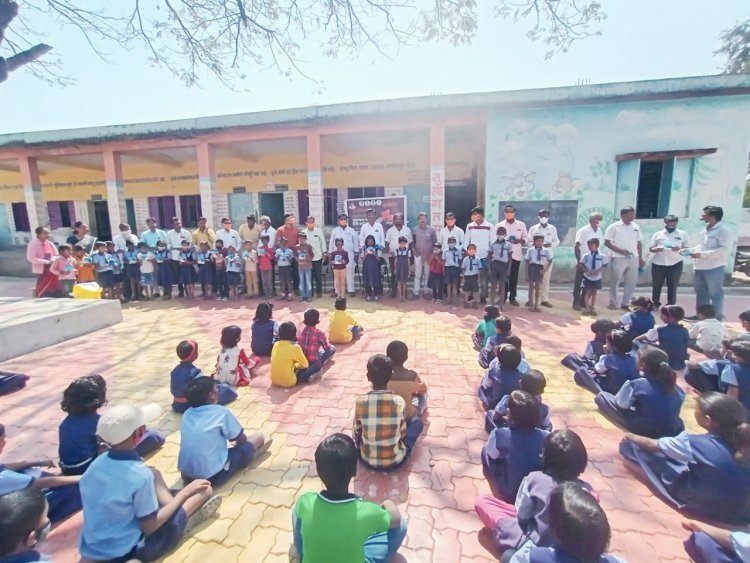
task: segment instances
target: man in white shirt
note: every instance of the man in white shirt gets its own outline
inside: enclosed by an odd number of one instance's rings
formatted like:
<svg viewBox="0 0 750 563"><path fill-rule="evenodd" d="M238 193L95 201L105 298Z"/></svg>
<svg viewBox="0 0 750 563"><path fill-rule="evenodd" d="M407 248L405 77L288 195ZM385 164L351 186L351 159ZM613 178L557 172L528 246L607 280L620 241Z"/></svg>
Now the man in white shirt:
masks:
<svg viewBox="0 0 750 563"><path fill-rule="evenodd" d="M396 290L397 286L395 276L395 251L399 246L398 240L401 236L405 237L409 241L413 240L411 229L404 225L404 214L398 213L393 216L393 226L388 229L385 236L385 251L389 258L389 265L391 276L390 286L391 290L390 295L392 298L396 298Z"/></svg>
<svg viewBox="0 0 750 563"><path fill-rule="evenodd" d="M225 217L221 219L222 226L223 227L216 232L216 240L222 240L223 244L223 248L227 249L232 245L239 254L242 249L242 240L238 232L232 228L232 220Z"/></svg>
<svg viewBox="0 0 750 563"><path fill-rule="evenodd" d="M112 240L115 247L115 251L120 252L120 251L125 252L127 249L126 243L128 241L132 242L134 246L138 245L139 241L138 237L131 232L129 224L121 223L119 226L120 233L113 238ZM123 296L126 302L132 298L132 288L130 282L130 278L124 275L123 286Z"/></svg>
<svg viewBox="0 0 750 563"><path fill-rule="evenodd" d="M344 240L343 250L347 251L349 257L349 261L346 266L347 290L350 297L355 297L355 287L354 272L356 264L356 254L359 250L359 240L356 231L348 225L348 217L345 213L338 216L338 226L333 229L329 243L329 254L335 250L335 240L340 238Z"/></svg>
<svg viewBox="0 0 750 563"><path fill-rule="evenodd" d="M374 209L368 209L366 212L366 217L367 221L360 227L359 236L359 241L360 247L364 247L366 238L371 235L375 238L375 244L383 248L385 247L385 236L382 224L376 222L376 217ZM378 256L380 256L381 252L378 252Z"/></svg>
<svg viewBox="0 0 750 563"><path fill-rule="evenodd" d="M442 250L448 249L448 239L452 236L455 240L456 247L463 250L464 244L465 234L463 230L456 225L456 215L452 212L448 212L445 217L446 226L443 227L438 234L438 241L441 245Z"/></svg>
<svg viewBox="0 0 750 563"><path fill-rule="evenodd" d="M603 218L600 213L594 212L589 215L589 223L577 231L574 246L574 251L576 259L576 264L580 263L582 257L588 250L588 241L593 238L599 239L600 243L604 240L604 234L602 230L599 226ZM583 271L576 267L576 271L573 292L573 302L572 307L575 311L583 309L582 294Z"/></svg>
<svg viewBox="0 0 750 563"><path fill-rule="evenodd" d="M471 212L471 221L467 226L464 241L464 249L470 244L476 245L476 257L481 260L483 266L479 271L480 295L482 305L486 303L488 290L489 270L489 264L487 259L490 251L490 246L495 238L496 229L484 218L484 209L478 206L473 208Z"/></svg>
<svg viewBox="0 0 750 563"><path fill-rule="evenodd" d="M541 305L545 307L553 307L549 300L549 295L550 281L553 264L552 258L555 250L560 244L556 227L549 223L550 212L546 209L541 209L538 213L539 222L531 227L528 232L528 238L532 241L535 235L540 235L544 236L544 240L543 247L550 251L550 261L549 265L544 271L540 293L541 301Z"/></svg>
<svg viewBox="0 0 750 563"><path fill-rule="evenodd" d="M677 228L678 218L674 215L667 215L664 219L665 228L653 234L649 251L654 254L651 267L652 281L652 300L656 310L661 306L660 296L665 280L667 285L667 305L676 305L677 289L683 270L683 256L681 252L688 247L687 233Z"/></svg>
<svg viewBox="0 0 750 563"><path fill-rule="evenodd" d="M172 220L173 228L166 233L167 245L170 252L171 261L168 263L172 269L175 281L179 279L179 255L181 251L183 241L188 241L192 246L192 234L186 229L183 230L181 220L175 216ZM178 284L179 297L184 297L184 285ZM171 288L168 294L171 295Z"/></svg>
<svg viewBox="0 0 750 563"><path fill-rule="evenodd" d="M612 258L610 265L610 292L609 309L617 309L617 301L618 287L621 281L623 282L623 292L620 308L627 310L629 306L629 302L635 291L639 271L644 265L642 254L642 235L638 224L634 222L635 214L635 209L630 206L622 207L620 214L621 220L614 223L608 227L604 235L605 245L610 251Z"/></svg>
<svg viewBox="0 0 750 563"><path fill-rule="evenodd" d="M505 216L504 220L495 225L494 232L501 226L506 229L506 240L511 243L512 249L510 269L506 284L506 297L512 306L518 306L517 295L517 288L520 265L523 258L523 247L526 243L528 239L528 232L525 223L515 218L516 211L514 205L507 205L504 210Z"/></svg>
<svg viewBox="0 0 750 563"><path fill-rule="evenodd" d="M690 249L690 255L694 260L694 286L696 293L696 309L703 304L712 304L716 312L716 319L724 320L723 307L724 296L723 285L727 261L732 243L732 235L729 229L721 222L723 218L723 208L715 206L706 206L700 219L706 223L705 229L701 231L698 245Z"/></svg>
<svg viewBox="0 0 750 563"><path fill-rule="evenodd" d="M272 226L271 221L269 217L265 215L260 217L259 222L261 226L261 236L265 235L269 235L269 243L268 243L271 248L275 248L276 238L276 229Z"/></svg>
<svg viewBox="0 0 750 563"><path fill-rule="evenodd" d="M310 216L306 218L306 228L301 231L307 236L307 243L313 248L312 269L312 276L316 294L318 298L322 297L323 284L322 281L322 267L324 255L326 254L326 245L324 239L324 234L322 230L316 226L316 222L315 217Z"/></svg>

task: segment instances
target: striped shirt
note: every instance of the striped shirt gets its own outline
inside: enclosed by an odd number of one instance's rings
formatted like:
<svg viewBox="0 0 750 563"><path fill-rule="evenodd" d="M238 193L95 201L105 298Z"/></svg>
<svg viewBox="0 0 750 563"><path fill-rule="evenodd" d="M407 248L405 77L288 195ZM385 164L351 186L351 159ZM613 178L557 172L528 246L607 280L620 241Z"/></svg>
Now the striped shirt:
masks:
<svg viewBox="0 0 750 563"><path fill-rule="evenodd" d="M402 397L387 390L374 390L357 397L355 405L354 432L363 460L373 467L387 467L400 463L406 456L407 450L402 440L406 430L405 411L405 403Z"/></svg>

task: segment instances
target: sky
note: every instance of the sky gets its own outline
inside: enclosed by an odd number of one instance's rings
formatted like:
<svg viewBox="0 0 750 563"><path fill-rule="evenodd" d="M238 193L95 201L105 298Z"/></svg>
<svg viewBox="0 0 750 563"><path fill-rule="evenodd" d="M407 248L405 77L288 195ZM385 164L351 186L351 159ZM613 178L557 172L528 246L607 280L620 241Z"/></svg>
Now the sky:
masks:
<svg viewBox="0 0 750 563"><path fill-rule="evenodd" d="M306 60L304 71L318 80L323 88L298 75L290 80L273 70L246 65L244 70L251 78L248 91L233 91L210 77L199 86L187 87L167 71L147 64L145 51L107 46L108 61L100 60L79 34L38 17L33 22L63 60L63 71L77 81L72 86L63 87L47 84L20 70L0 85L0 133L46 130L156 121L388 98L575 85L580 80L597 83L718 74L724 61L713 55L719 44L718 35L737 21L750 17L747 0L718 0L712 3L678 0L601 0L608 19L601 25L602 37L591 37L573 45L570 51L545 60L546 46L530 42L525 36L529 24L498 21L492 15L489 0L480 0L479 32L470 45L456 47L446 44L432 43L403 47L389 59L369 48L357 59L323 58L316 45L304 46L299 56Z"/></svg>

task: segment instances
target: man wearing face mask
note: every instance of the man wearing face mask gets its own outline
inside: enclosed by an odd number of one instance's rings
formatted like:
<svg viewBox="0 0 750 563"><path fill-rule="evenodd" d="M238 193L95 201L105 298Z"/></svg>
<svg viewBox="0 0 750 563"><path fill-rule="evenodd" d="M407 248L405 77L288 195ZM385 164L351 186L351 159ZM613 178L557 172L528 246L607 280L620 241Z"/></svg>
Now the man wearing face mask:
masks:
<svg viewBox="0 0 750 563"><path fill-rule="evenodd" d="M119 226L120 233L112 238L116 252L127 252L126 242L131 241L135 247L140 242L137 236L132 233L129 225L125 223L121 223ZM123 285L123 294L125 301L130 301L134 296L132 293L133 289L130 282L130 278L125 275ZM135 296L137 299L140 296Z"/></svg>
<svg viewBox="0 0 750 563"><path fill-rule="evenodd" d="M649 251L654 254L651 267L652 281L652 300L657 310L661 305L661 293L665 280L667 285L667 306L676 304L677 287L683 271L683 256L681 252L688 247L687 234L682 230L677 228L678 218L674 215L667 215L664 219L665 228L655 233L652 238Z"/></svg>
<svg viewBox="0 0 750 563"><path fill-rule="evenodd" d="M546 209L541 209L538 213L539 222L531 227L528 232L528 236L532 241L535 235L540 235L544 236L544 240L543 247L547 249L550 253L550 257L554 256L554 251L560 244L556 227L549 223L550 212ZM549 295L550 281L553 264L551 261L548 266L544 271L540 294L541 301L541 305L545 307L553 307L549 300Z"/></svg>
<svg viewBox="0 0 750 563"><path fill-rule="evenodd" d="M348 226L348 217L345 213L338 216L338 226L333 229L329 243L329 254L336 250L335 244L335 240L340 238L344 240L343 250L347 251L349 257L349 261L346 266L347 292L348 290L350 298L355 296L355 288L354 271L356 263L356 255L359 251L359 240L356 231L352 228Z"/></svg>
<svg viewBox="0 0 750 563"><path fill-rule="evenodd" d="M514 205L507 205L505 208L505 219L495 226L495 231L501 226L506 229L506 240L512 244L512 258L510 270L508 277L506 297L512 306L518 306L517 293L518 278L520 265L523 258L523 246L525 245L529 235L525 224L521 221L515 218L516 211Z"/></svg>

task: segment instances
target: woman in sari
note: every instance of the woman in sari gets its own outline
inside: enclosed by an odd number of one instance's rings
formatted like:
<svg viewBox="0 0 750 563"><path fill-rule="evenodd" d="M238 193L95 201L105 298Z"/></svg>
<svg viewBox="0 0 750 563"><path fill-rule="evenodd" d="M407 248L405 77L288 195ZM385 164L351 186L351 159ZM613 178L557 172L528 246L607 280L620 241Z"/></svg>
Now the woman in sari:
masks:
<svg viewBox="0 0 750 563"><path fill-rule="evenodd" d="M35 292L34 296L38 298L56 295L59 291L59 281L56 275L50 272L50 266L54 258L58 256L57 248L49 238L50 231L42 226L35 229L36 238L31 241L27 248L27 259L32 265L32 271L37 277Z"/></svg>

